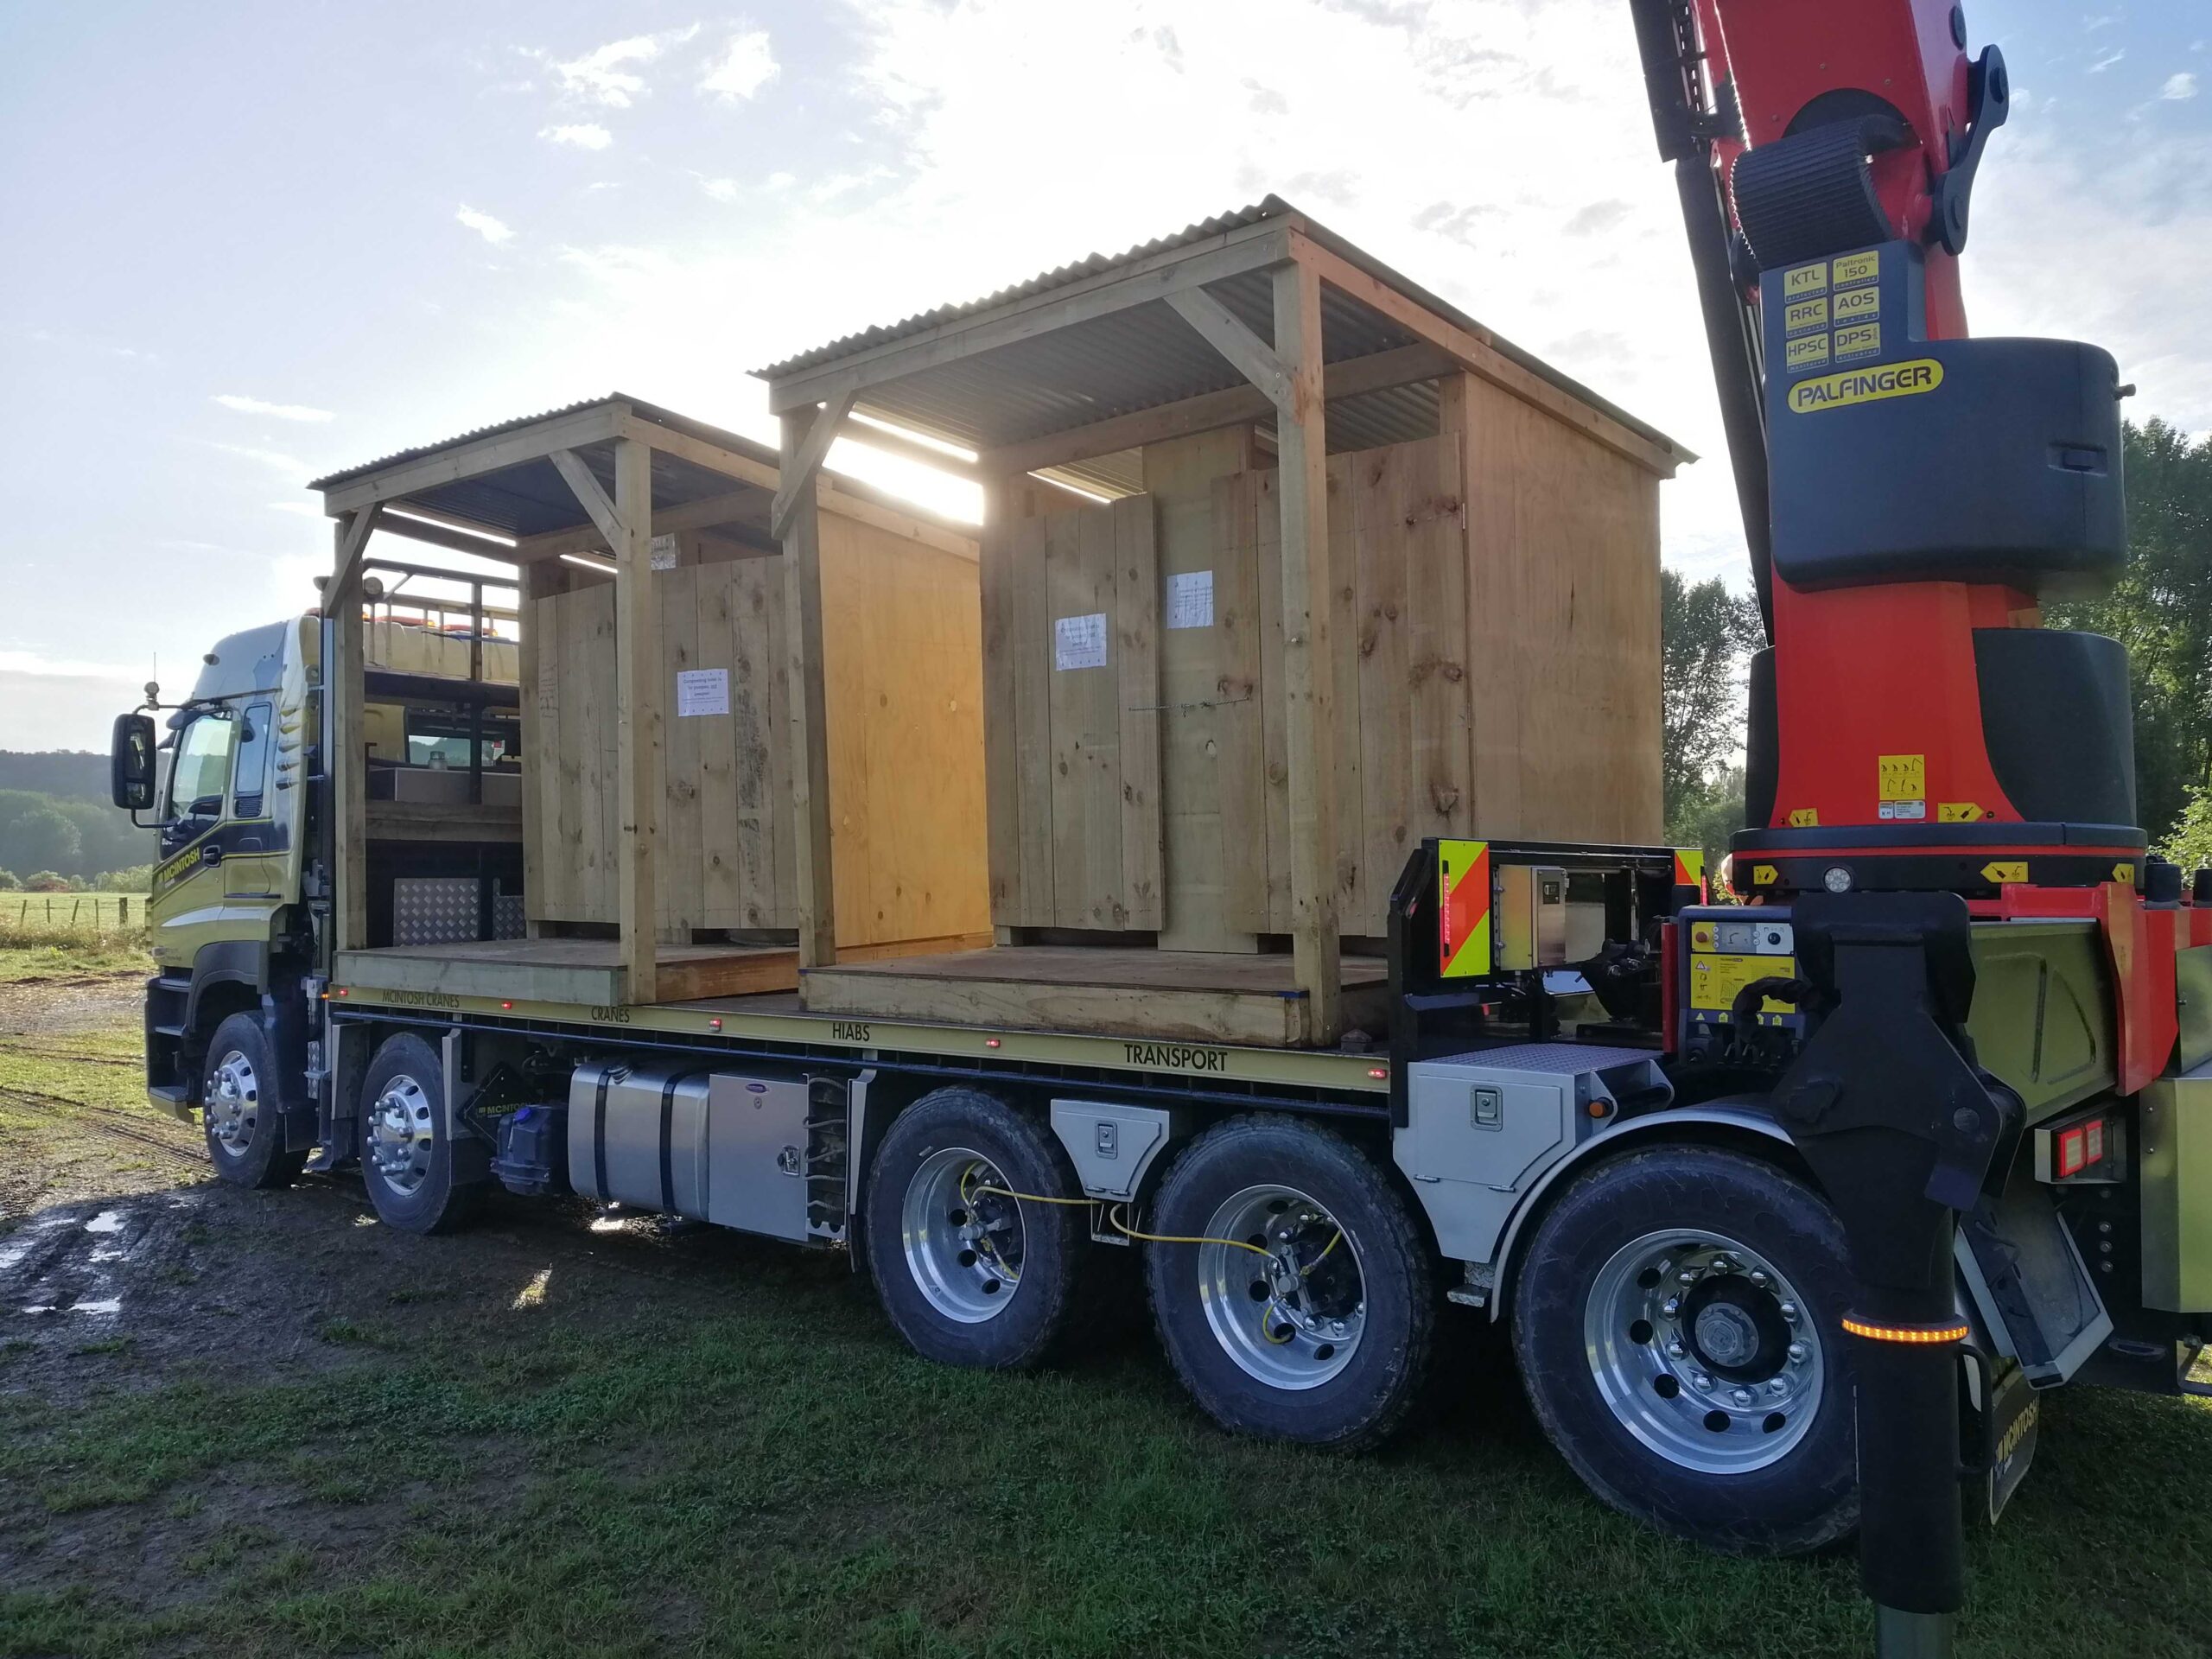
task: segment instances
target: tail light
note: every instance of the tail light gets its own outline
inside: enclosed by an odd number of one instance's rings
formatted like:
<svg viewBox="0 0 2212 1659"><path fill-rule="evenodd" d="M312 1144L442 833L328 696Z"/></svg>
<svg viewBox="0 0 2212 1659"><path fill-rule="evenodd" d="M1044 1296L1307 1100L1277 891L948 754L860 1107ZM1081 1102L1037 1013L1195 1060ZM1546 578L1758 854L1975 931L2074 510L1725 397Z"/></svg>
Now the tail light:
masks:
<svg viewBox="0 0 2212 1659"><path fill-rule="evenodd" d="M2120 1121L2107 1109L2098 1109L2037 1127L2034 1132L2037 1179L2051 1184L2113 1183L2126 1179Z"/></svg>

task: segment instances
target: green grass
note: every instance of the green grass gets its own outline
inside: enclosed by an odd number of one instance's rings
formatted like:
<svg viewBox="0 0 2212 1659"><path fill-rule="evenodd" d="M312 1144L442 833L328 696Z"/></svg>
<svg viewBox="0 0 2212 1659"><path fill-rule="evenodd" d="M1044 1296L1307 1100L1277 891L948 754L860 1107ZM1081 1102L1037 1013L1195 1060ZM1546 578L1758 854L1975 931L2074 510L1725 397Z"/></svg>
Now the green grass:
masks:
<svg viewBox="0 0 2212 1659"><path fill-rule="evenodd" d="M690 1319L651 1304L612 1328L587 1329L552 1307L514 1312L499 1327L317 1377L230 1389L185 1380L62 1413L0 1395L0 1486L32 1496L45 1525L188 1514L205 1533L154 1611L69 1589L0 1593L0 1653L121 1654L195 1644L239 1653L1227 1655L1810 1656L1864 1653L1866 1621L1848 1560L1761 1564L1717 1559L1650 1535L1587 1498L1528 1427L1491 1351L1478 1351L1461 1405L1386 1457L1357 1463L1226 1440L1199 1420L1141 1344L1117 1343L1065 1372L1011 1378L944 1370L905 1355L855 1284L821 1261L786 1262L761 1249L734 1310ZM1967 1655L2201 1654L2212 1607L2212 1515L2185 1483L2212 1459L2212 1413L2198 1404L2082 1392L2052 1402L2042 1463L1999 1531L1973 1539ZM242 1535L220 1514L244 1511L266 1530Z"/></svg>
<svg viewBox="0 0 2212 1659"><path fill-rule="evenodd" d="M143 942L145 937L146 895L99 893L41 894L0 891L0 947L26 947L75 942Z"/></svg>
<svg viewBox="0 0 2212 1659"><path fill-rule="evenodd" d="M154 966L143 930L63 938L14 928L0 915L0 984L35 982L65 977L130 972L150 975Z"/></svg>

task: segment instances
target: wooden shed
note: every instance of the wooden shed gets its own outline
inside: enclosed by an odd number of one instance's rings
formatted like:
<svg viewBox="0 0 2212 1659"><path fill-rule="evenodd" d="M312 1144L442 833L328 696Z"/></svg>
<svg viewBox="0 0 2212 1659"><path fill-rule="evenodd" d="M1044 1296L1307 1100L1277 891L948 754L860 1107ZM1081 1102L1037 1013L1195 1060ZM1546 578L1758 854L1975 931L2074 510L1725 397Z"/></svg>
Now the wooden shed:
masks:
<svg viewBox="0 0 2212 1659"><path fill-rule="evenodd" d="M354 986L615 1005L791 988L815 874L831 879L797 831L817 804L834 828L835 946L849 957L970 945L990 939L984 858L977 551L972 529L940 521L857 484L818 474L821 582L800 599L770 526L779 474L775 453L741 437L619 395L391 457L317 482L339 526L339 559L324 598L337 633L332 683L350 747L359 743L362 617L358 577L374 530L518 566L521 792L522 895L530 938L402 947L373 935L361 879L341 887L355 903L339 924L343 976ZM340 857L366 860L374 820L358 805L358 768L338 767ZM808 618L819 632L803 654L793 641ZM400 868L388 854L365 868Z"/></svg>
<svg viewBox="0 0 2212 1659"><path fill-rule="evenodd" d="M762 371L785 427L786 478L800 473L854 410L974 449L987 500L981 588L993 950L861 965L808 958L801 998L817 1012L1025 1024L1224 1040L1321 1045L1381 1019L1385 899L1408 855L1427 835L1649 844L1661 835L1657 491L1687 452L1274 199L1116 257L1093 257L994 296L854 336ZM798 499L780 531L800 570L814 531Z"/></svg>

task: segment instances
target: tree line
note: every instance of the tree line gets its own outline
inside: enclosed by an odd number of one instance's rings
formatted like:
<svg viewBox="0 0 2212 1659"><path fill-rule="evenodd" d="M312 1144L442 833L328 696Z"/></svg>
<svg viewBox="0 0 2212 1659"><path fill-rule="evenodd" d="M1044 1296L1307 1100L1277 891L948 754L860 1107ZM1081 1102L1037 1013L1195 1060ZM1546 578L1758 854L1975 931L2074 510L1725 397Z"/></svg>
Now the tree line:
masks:
<svg viewBox="0 0 2212 1659"><path fill-rule="evenodd" d="M41 876L92 887L104 876L137 874L153 859L152 834L132 826L128 814L117 810L107 799L107 758L94 753L59 751L41 753L0 753L0 889L26 884Z"/></svg>
<svg viewBox="0 0 2212 1659"><path fill-rule="evenodd" d="M2189 869L2212 863L2212 435L2197 440L2156 418L2123 429L2130 549L2126 571L2109 594L2045 607L2048 625L2108 634L2126 645L2130 654L2139 820L2157 849ZM1743 724L1745 678L1750 655L1764 642L1756 606L1716 577L1692 584L1673 571L1662 571L1662 766L1667 837L1675 845L1704 847L1713 869L1743 820Z"/></svg>

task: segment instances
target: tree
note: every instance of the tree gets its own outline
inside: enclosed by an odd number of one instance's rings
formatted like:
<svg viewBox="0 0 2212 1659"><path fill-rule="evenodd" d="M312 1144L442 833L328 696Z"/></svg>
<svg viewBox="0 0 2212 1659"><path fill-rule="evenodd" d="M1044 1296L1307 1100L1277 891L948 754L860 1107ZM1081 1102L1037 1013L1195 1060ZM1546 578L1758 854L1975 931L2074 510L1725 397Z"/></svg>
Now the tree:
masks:
<svg viewBox="0 0 2212 1659"><path fill-rule="evenodd" d="M2121 641L2130 654L2139 822L2156 842L2176 832L2195 791L2212 783L2212 435L2192 443L2187 435L2154 417L2140 427L2127 423L2123 434L2130 559L2113 590L2091 601L2047 607L2051 625L2106 633Z"/></svg>
<svg viewBox="0 0 2212 1659"><path fill-rule="evenodd" d="M82 853L82 837L79 826L54 804L41 804L26 809L0 824L0 846L5 846L10 864L39 870L58 870L74 867Z"/></svg>
<svg viewBox="0 0 2212 1659"><path fill-rule="evenodd" d="M48 870L35 873L24 880L25 891L35 893L65 893L68 891L68 879L53 871Z"/></svg>
<svg viewBox="0 0 2212 1659"><path fill-rule="evenodd" d="M1739 746L1743 670L1748 653L1764 641L1755 602L1732 594L1718 576L1692 585L1673 570L1662 569L1662 777L1665 819L1669 827L1704 809L1711 775ZM1740 772L1734 793L1739 816L1742 796Z"/></svg>
<svg viewBox="0 0 2212 1659"><path fill-rule="evenodd" d="M1667 824L1668 843L1679 848L1701 848L1705 854L1705 871L1713 882L1715 902L1727 902L1731 896L1721 886L1722 861L1728 853L1731 838L1744 824L1745 774L1741 767L1731 766L1714 772L1687 797Z"/></svg>
<svg viewBox="0 0 2212 1659"><path fill-rule="evenodd" d="M3 868L0 868L0 892L19 891L22 885L20 880L13 873Z"/></svg>

